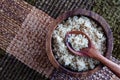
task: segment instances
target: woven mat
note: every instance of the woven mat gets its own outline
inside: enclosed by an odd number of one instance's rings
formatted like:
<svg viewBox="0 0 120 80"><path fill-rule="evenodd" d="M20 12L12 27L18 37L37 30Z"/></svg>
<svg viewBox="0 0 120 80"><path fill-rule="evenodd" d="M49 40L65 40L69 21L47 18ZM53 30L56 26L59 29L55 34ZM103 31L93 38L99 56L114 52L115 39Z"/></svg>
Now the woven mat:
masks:
<svg viewBox="0 0 120 80"><path fill-rule="evenodd" d="M113 1L107 0L95 0L96 2L95 7L93 7L93 11L100 14L102 16L106 19L110 26L112 30L114 39L114 43L113 56L120 60L120 0L111 0Z"/></svg>
<svg viewBox="0 0 120 80"><path fill-rule="evenodd" d="M87 0L82 1L82 0L78 1L80 0L73 1L75 0L67 1L69 0L62 1L64 0L55 0L39 1L35 4L38 5L41 10L39 10L23 1L19 0L3 0L1 1L0 2L0 18L1 22L0 35L0 48L4 49L5 50L9 53L16 57L19 60L26 65L40 73L53 80L67 80L74 79L72 80L79 79L85 79L90 80L92 79L97 80L102 79L106 80L113 79L118 80L118 78L105 67L103 69L88 77L82 76L78 78L75 78L73 77L58 71L51 65L47 57L45 49L45 44L46 34L48 30L49 25L54 22L55 22L55 18L63 12L67 10L71 10L79 7L87 9L91 9L93 1L91 0L87 1ZM4 76L5 72L3 71L6 69L2 69L0 73L2 73L2 75L0 78L2 79L2 76ZM112 60L116 62L119 62L113 58Z"/></svg>
<svg viewBox="0 0 120 80"><path fill-rule="evenodd" d="M40 74L34 70L30 68L21 62L13 56L9 54L5 54L5 55L0 62L0 80L46 80L45 76L43 75L45 74Z"/></svg>

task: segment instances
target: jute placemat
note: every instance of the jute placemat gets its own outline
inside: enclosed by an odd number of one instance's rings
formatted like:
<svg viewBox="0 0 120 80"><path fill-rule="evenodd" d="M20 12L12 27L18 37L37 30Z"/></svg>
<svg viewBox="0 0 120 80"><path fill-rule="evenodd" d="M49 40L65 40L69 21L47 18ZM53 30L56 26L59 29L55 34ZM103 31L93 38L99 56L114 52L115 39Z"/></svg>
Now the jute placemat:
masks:
<svg viewBox="0 0 120 80"><path fill-rule="evenodd" d="M0 43L0 47L8 52L14 56L23 63L42 74L52 79L56 80L81 79L101 79L101 77L104 79L108 80L109 79L119 79L114 75L113 77L113 75L107 68L103 68L101 71L96 73L91 76L87 77L82 76L78 78L75 78L73 77L58 71L51 65L47 57L45 49L45 44L46 34L48 30L49 25L55 21L54 17L55 19L59 14L59 13L63 12L67 10L71 10L79 7L89 9L91 8L93 2L90 0L91 1L83 0L85 1L80 0L72 1L69 2L68 0L65 1L59 0L60 1L54 0L42 2L47 5L43 5L42 3L40 8L44 11L41 11L23 1L19 0L2 0L0 3L0 9L1 7L0 14L1 14L0 16L2 27L1 25L0 32L0 38L1 42ZM105 75L108 75L107 78ZM42 12L45 11L46 13ZM48 13L49 15L45 14ZM38 1L37 5L39 3Z"/></svg>

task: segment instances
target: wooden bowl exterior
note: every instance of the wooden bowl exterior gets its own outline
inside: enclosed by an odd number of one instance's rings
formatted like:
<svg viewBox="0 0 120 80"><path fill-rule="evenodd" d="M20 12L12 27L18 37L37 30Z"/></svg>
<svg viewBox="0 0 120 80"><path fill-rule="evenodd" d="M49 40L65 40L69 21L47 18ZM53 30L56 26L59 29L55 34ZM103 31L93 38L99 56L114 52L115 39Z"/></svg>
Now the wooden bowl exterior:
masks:
<svg viewBox="0 0 120 80"><path fill-rule="evenodd" d="M55 58L53 52L52 53L52 49L51 45L52 46L51 42L52 38L52 34L55 29L59 23L60 23L68 18L68 17L80 15L86 16L94 20L98 23L100 24L104 31L107 38L107 46L106 44L107 49L105 54L104 56L109 59L110 59L111 54L112 56L113 44L113 37L112 32L109 25L108 24L103 17L102 17L95 13L94 12L82 9L76 9L72 11L68 11L64 13L57 18L55 23L51 24L51 28L50 26L49 31L47 37L46 46L46 50L48 57L50 61L53 65L53 66L62 71L66 73L67 74L69 74L73 76L78 77L79 75L79 78L82 74L82 76L86 76L90 75L95 72L101 69L103 66L102 64L99 64L95 69L83 72L77 72L71 71L67 69L61 65L59 63Z"/></svg>

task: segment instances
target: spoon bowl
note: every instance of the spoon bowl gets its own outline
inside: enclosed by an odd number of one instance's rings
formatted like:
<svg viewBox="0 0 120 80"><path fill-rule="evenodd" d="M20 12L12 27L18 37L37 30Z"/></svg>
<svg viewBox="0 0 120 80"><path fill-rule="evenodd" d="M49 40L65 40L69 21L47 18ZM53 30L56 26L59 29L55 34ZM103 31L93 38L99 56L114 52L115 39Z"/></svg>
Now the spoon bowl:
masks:
<svg viewBox="0 0 120 80"><path fill-rule="evenodd" d="M80 34L85 36L88 40L88 48L87 46L88 50L90 47L91 49L92 43L90 39L84 32L80 31L69 31L71 32L67 32L65 36L65 43L67 47L69 50L70 51L75 54L81 56L87 56L84 51L84 49L82 49L79 51L74 50L70 43L68 41L69 35L73 34L78 35Z"/></svg>

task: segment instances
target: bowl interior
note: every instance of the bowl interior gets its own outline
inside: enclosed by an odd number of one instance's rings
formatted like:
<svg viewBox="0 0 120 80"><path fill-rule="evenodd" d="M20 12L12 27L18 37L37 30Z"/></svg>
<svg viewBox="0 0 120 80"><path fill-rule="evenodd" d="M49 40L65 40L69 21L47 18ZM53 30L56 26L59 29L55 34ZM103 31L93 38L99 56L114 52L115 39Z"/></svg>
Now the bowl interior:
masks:
<svg viewBox="0 0 120 80"><path fill-rule="evenodd" d="M107 49L104 56L109 59L111 55L113 47L113 37L112 33L108 24L105 20L105 19L100 16L97 14L91 11L86 10L82 9L76 9L76 10L65 12L67 13L64 13L61 15L56 19L56 23L53 24L55 25L51 25L50 29L47 36L46 49L48 57L50 61L53 65L53 66L67 74L69 74L77 77L78 76L84 75L87 76L101 69L103 66L104 65L100 64L94 68L94 69L82 72L76 72L66 68L60 65L58 61L56 60L52 51L52 34L55 29L59 23L60 23L65 20L69 17L76 16L82 16L80 15L84 16L89 17L89 18L94 20L99 26L100 24L104 32L107 39L106 44Z"/></svg>

